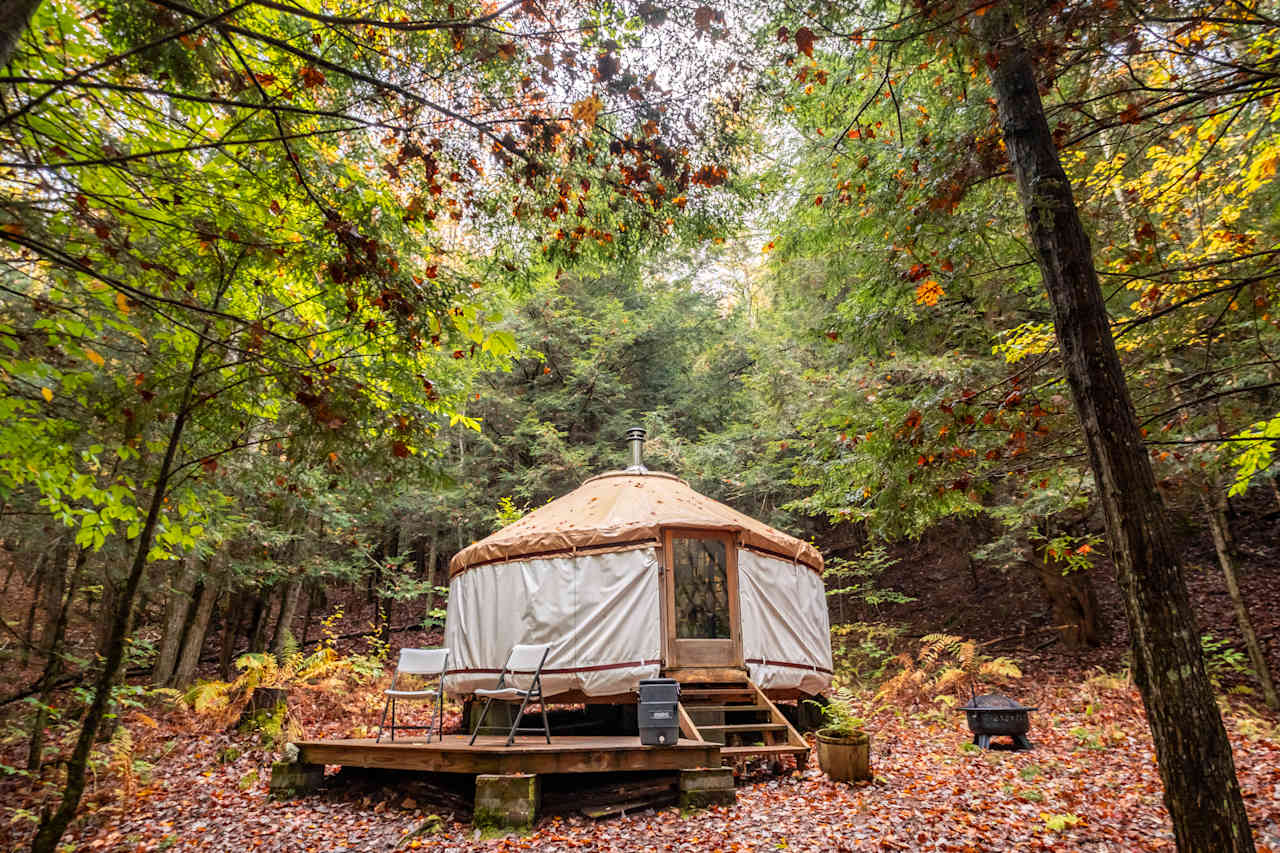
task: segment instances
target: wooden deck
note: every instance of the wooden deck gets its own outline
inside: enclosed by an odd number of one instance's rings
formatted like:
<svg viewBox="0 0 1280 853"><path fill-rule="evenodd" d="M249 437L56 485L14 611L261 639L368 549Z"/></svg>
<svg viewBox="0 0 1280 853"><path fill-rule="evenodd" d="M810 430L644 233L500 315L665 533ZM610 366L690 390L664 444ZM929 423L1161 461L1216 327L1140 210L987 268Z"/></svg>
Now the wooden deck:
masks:
<svg viewBox="0 0 1280 853"><path fill-rule="evenodd" d="M481 736L472 747L465 735L451 735L429 743L419 738L398 738L394 743L387 740L377 744L373 739L349 739L297 742L301 762L314 764L469 774L558 773L598 773L656 770L678 770L721 766L720 746L715 743L682 739L674 746L662 747L642 746L637 737L556 736L549 745L540 737L522 736L511 746L506 745L504 736Z"/></svg>

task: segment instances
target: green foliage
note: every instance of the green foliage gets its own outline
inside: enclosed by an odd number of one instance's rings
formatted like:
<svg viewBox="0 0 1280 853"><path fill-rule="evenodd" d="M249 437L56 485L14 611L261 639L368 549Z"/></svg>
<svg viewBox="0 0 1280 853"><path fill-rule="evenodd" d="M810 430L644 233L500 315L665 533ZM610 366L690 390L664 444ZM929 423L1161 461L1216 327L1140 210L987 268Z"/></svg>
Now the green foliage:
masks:
<svg viewBox="0 0 1280 853"><path fill-rule="evenodd" d="M869 605L875 606L888 603L906 603L914 599L895 590L879 586L877 582L884 573L895 566L897 562L882 544L872 544L853 559L831 558L826 560L823 574L827 596L844 595L851 596Z"/></svg>
<svg viewBox="0 0 1280 853"><path fill-rule="evenodd" d="M1201 650L1207 674L1216 689L1222 690L1224 679L1232 677L1256 678L1245 653L1237 649L1228 641L1216 638L1210 634L1203 634L1200 639Z"/></svg>
<svg viewBox="0 0 1280 853"><path fill-rule="evenodd" d="M854 688L875 686L879 684L888 666L896 658L896 647L902 630L892 625L856 622L832 625L831 638L834 668L833 683L838 688L843 687Z"/></svg>
<svg viewBox="0 0 1280 853"><path fill-rule="evenodd" d="M832 737L866 739L865 726L867 720L854 714L851 707L854 696L848 690L838 689L826 704L806 699L807 704L815 706L821 714L822 722L819 732Z"/></svg>
<svg viewBox="0 0 1280 853"><path fill-rule="evenodd" d="M517 506L510 496L504 496L499 499L498 505L494 513L495 530L508 526L523 517L528 512L528 508L524 506Z"/></svg>
<svg viewBox="0 0 1280 853"><path fill-rule="evenodd" d="M1276 440L1280 440L1280 414L1268 420L1256 423L1239 433L1237 437L1245 441L1231 461L1234 470L1234 478L1228 493L1233 496L1243 494L1256 479L1269 473L1272 467Z"/></svg>

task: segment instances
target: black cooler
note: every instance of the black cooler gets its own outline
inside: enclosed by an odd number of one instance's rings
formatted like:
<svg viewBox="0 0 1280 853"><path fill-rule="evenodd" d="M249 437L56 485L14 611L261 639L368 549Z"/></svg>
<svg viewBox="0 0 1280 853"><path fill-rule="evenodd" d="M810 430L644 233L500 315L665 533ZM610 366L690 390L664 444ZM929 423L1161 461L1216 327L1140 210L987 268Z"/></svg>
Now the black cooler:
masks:
<svg viewBox="0 0 1280 853"><path fill-rule="evenodd" d="M679 683L673 679L640 679L639 686L638 727L641 744L653 746L673 746L677 743L679 735L678 705L680 693Z"/></svg>

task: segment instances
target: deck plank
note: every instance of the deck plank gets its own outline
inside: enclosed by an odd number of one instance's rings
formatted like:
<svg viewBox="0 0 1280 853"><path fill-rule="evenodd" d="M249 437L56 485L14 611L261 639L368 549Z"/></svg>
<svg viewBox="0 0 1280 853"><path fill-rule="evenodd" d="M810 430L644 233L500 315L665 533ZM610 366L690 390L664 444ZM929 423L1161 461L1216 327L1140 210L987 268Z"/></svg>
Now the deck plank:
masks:
<svg viewBox="0 0 1280 853"><path fill-rule="evenodd" d="M428 743L419 738L377 743L372 739L343 739L297 742L301 761L309 763L373 768L473 774L623 772L646 770L674 770L720 766L720 746L714 743L682 739L675 745L667 747L642 746L637 737L553 736L551 745L536 737L521 737L509 748L502 736L482 736L472 747L465 736L455 735Z"/></svg>

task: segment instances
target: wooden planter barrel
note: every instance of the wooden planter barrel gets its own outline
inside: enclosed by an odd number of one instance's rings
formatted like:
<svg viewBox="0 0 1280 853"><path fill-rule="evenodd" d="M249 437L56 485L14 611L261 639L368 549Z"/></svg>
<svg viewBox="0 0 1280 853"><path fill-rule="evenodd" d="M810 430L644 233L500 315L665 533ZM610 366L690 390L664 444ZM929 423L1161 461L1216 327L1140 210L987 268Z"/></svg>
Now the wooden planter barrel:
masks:
<svg viewBox="0 0 1280 853"><path fill-rule="evenodd" d="M829 729L821 729L816 732L818 760L821 768L832 780L849 782L870 780L872 776L870 766L870 740L867 732L859 732L853 735L835 734Z"/></svg>

